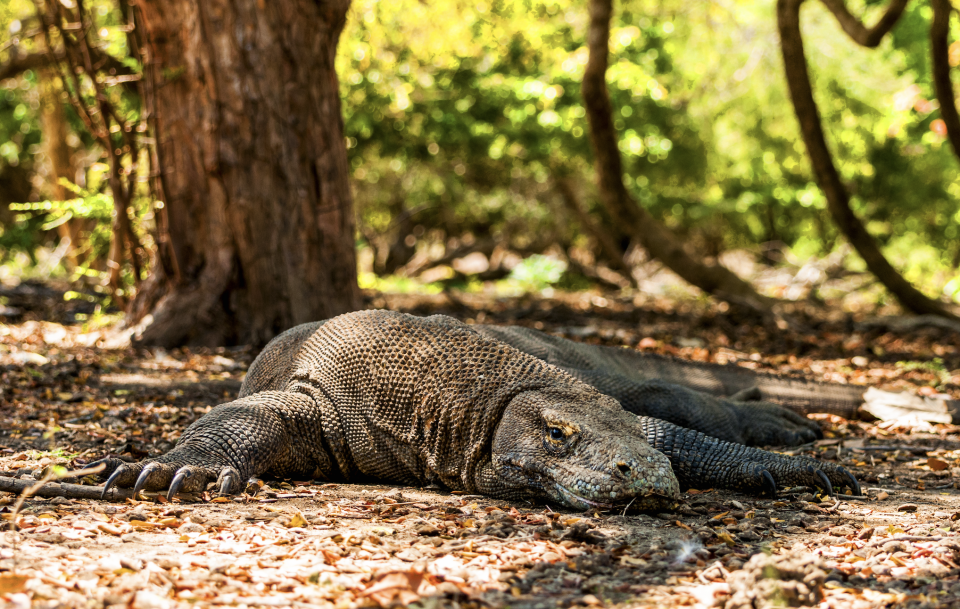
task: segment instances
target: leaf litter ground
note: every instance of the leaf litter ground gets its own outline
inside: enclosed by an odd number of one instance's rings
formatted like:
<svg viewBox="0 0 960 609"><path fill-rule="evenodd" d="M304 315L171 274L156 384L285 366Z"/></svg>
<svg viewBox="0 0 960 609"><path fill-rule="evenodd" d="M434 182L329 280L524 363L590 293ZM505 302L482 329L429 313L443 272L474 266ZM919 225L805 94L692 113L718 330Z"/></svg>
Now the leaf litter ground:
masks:
<svg viewBox="0 0 960 609"><path fill-rule="evenodd" d="M673 512L660 514L578 513L553 505L506 502L436 490L373 484L334 484L304 480L268 481L253 495L168 502L163 497L117 504L80 500L30 498L15 515L16 495L0 493L0 516L18 529L0 532L0 599L9 607L130 607L136 609L223 606L306 607L386 607L416 603L424 607L666 607L683 606L960 607L960 428L942 424L908 431L820 415L828 438L793 452L839 461L856 472L868 491L867 499L836 501L799 488L773 501L710 489L691 489ZM70 322L73 313L51 289L38 289L17 301L17 314L0 332L0 475L28 477L51 464L74 468L109 453L136 460L168 451L186 426L216 404L233 398L255 353L252 349L141 350L97 348L101 336ZM831 320L799 315L811 331L777 330L706 305L650 302L641 306L597 295L577 294L552 299L368 295L368 305L423 314L446 313L470 323L518 323L590 342L627 346L695 359L804 374L819 379L960 395L960 336L939 330L888 331L843 317Z"/></svg>

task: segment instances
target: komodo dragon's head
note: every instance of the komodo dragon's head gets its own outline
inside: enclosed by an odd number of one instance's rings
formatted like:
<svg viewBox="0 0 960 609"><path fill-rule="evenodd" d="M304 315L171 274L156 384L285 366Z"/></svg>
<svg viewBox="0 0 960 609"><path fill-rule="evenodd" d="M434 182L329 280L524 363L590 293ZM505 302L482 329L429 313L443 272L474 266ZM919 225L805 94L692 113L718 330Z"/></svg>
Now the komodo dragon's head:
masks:
<svg viewBox="0 0 960 609"><path fill-rule="evenodd" d="M630 504L637 509L657 509L672 503L679 496L679 486L668 459L649 445L636 416L624 411L616 401L589 388L564 387L523 392L513 399L505 410L494 436L492 446L492 464L501 479L560 503L582 510L598 507L605 508Z"/></svg>

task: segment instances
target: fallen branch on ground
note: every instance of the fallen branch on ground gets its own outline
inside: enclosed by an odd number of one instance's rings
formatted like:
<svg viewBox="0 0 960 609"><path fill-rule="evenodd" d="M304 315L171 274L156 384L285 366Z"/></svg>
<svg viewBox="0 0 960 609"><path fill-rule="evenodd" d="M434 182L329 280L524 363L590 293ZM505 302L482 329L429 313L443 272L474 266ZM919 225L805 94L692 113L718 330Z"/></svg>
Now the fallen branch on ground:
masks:
<svg viewBox="0 0 960 609"><path fill-rule="evenodd" d="M50 481L29 494L40 497L62 497L70 499L101 499L102 487L96 486L90 486ZM39 483L35 480L28 479L24 480L0 476L0 491L21 494ZM106 499L110 501L120 501L133 496L130 489L111 488L107 495Z"/></svg>

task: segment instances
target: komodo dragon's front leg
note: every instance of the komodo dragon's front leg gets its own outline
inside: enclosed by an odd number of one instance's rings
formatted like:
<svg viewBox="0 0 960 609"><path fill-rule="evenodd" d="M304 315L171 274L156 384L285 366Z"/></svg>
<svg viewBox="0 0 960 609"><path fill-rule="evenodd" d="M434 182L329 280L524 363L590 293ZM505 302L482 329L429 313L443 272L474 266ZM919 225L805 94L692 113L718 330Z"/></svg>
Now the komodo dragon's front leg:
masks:
<svg viewBox="0 0 960 609"><path fill-rule="evenodd" d="M169 497L179 492L199 492L215 481L221 493L236 493L243 489L247 480L251 477L274 473L286 477L296 476L317 477L330 476L331 461L319 440L321 431L321 416L313 398L299 393L276 391L264 391L215 408L186 429L173 450L159 457L132 464L113 458L102 460L109 475L101 495L105 498L111 486L134 487L134 497L141 489L156 491L169 488Z"/></svg>

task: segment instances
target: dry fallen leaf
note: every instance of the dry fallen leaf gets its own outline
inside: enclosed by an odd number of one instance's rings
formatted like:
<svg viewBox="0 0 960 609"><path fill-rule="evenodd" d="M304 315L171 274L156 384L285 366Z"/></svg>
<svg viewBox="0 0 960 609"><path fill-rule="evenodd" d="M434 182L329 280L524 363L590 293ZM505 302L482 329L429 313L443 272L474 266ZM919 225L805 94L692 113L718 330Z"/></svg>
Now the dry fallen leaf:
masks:
<svg viewBox="0 0 960 609"><path fill-rule="evenodd" d="M98 525L98 529L108 534L118 536L124 532L119 528L114 526L108 523L101 523Z"/></svg>
<svg viewBox="0 0 960 609"><path fill-rule="evenodd" d="M731 547L735 545L735 542L731 535L726 531L720 530L722 531L717 532L717 537L727 545Z"/></svg>
<svg viewBox="0 0 960 609"><path fill-rule="evenodd" d="M947 462L940 459L934 458L927 458L927 466L933 471L941 471L946 469L950 466Z"/></svg>
<svg viewBox="0 0 960 609"><path fill-rule="evenodd" d="M25 575L20 575L12 573L0 574L0 594L10 594L22 592L29 577Z"/></svg>
<svg viewBox="0 0 960 609"><path fill-rule="evenodd" d="M303 514L298 511L292 517L288 526L291 528L299 528L306 527L308 523Z"/></svg>
<svg viewBox="0 0 960 609"><path fill-rule="evenodd" d="M381 607L388 607L396 605L407 605L420 599L419 591L424 577L422 572L414 571L394 572L384 574L359 596L368 598Z"/></svg>

